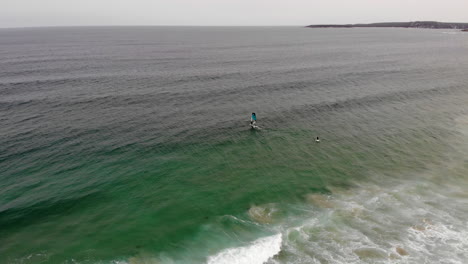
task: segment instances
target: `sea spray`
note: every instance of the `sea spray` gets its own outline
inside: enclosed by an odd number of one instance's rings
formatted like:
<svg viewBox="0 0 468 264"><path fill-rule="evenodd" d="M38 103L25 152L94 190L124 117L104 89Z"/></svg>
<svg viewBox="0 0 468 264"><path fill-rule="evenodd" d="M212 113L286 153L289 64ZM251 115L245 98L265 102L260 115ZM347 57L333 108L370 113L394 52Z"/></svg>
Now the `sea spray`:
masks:
<svg viewBox="0 0 468 264"><path fill-rule="evenodd" d="M276 235L267 237L256 240L246 246L226 249L213 256L208 257L207 264L263 264L269 259L273 257L280 252L281 248L282 238L281 233Z"/></svg>

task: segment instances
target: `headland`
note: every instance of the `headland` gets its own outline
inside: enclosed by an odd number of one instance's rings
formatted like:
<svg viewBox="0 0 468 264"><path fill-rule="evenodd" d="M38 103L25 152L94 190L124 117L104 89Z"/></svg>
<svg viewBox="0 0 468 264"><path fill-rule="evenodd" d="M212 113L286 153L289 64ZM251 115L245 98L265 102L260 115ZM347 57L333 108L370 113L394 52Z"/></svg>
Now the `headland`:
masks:
<svg viewBox="0 0 468 264"><path fill-rule="evenodd" d="M355 28L370 27L385 28L389 27L398 28L418 28L441 29L463 29L463 31L468 31L468 23L452 23L448 22L426 21L416 21L412 22L385 22L381 23L359 24L328 24L310 25L306 27L311 28Z"/></svg>

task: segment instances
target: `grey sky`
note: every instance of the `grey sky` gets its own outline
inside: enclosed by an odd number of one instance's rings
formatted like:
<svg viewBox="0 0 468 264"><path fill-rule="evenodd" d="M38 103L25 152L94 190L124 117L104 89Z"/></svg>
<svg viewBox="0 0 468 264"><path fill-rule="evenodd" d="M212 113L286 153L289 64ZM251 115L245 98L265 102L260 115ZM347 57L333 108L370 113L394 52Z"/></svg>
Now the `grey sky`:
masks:
<svg viewBox="0 0 468 264"><path fill-rule="evenodd" d="M0 0L0 27L51 26L86 25L304 25L318 23L349 23L399 21L432 20L448 22L468 22L468 0L325 0L321 1L293 0L276 1L272 0Z"/></svg>

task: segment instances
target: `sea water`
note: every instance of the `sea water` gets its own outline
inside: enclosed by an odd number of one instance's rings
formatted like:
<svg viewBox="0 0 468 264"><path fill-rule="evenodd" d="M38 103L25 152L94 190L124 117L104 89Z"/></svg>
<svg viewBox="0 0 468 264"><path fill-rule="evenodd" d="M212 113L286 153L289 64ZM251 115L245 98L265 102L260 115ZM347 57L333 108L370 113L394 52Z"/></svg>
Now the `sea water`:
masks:
<svg viewBox="0 0 468 264"><path fill-rule="evenodd" d="M455 31L422 29L310 29L297 27L78 27L74 28L29 28L0 30L0 263L111 263L115 264L178 263L468 263L468 34ZM259 130L251 130L249 124L251 112L256 112Z"/></svg>

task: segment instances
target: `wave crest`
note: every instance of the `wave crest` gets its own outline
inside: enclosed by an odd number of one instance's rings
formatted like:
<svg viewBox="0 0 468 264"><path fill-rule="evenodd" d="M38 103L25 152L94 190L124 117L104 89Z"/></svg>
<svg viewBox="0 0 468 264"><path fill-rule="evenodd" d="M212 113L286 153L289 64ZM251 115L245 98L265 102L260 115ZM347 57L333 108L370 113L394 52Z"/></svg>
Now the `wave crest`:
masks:
<svg viewBox="0 0 468 264"><path fill-rule="evenodd" d="M207 263L210 264L263 264L271 258L279 253L281 249L282 239L281 233L277 235L261 238L254 241L249 245L244 247L230 248L224 250L213 256L209 256Z"/></svg>

